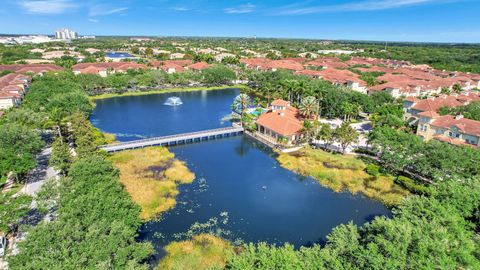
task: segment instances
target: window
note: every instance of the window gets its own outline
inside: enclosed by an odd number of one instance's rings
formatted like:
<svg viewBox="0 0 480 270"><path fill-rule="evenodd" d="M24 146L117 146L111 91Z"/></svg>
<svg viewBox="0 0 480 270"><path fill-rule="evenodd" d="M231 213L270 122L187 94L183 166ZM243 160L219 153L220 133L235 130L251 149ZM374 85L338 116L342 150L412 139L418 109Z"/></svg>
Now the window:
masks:
<svg viewBox="0 0 480 270"><path fill-rule="evenodd" d="M456 138L460 138L460 134L458 133L456 134L455 135Z"/></svg>
<svg viewBox="0 0 480 270"><path fill-rule="evenodd" d="M449 137L453 137L453 133L451 132L448 133Z"/></svg>

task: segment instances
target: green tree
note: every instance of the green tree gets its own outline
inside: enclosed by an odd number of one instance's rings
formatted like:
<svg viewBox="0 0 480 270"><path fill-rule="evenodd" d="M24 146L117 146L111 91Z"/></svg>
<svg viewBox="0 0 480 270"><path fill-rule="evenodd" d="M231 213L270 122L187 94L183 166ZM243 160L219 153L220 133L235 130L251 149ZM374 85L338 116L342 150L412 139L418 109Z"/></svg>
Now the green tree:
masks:
<svg viewBox="0 0 480 270"><path fill-rule="evenodd" d="M145 54L150 57L153 56L153 52L154 53L152 48L149 47L145 49Z"/></svg>
<svg viewBox="0 0 480 270"><path fill-rule="evenodd" d="M69 69L78 62L76 60L75 58L71 56L66 56L66 55L59 58L55 59L55 64L63 67Z"/></svg>
<svg viewBox="0 0 480 270"><path fill-rule="evenodd" d="M36 164L35 155L40 151L44 144L40 136L39 132L28 127L16 124L5 124L0 127L0 176L6 176L9 172L13 172L16 176L17 181L22 179L30 170L34 168Z"/></svg>
<svg viewBox="0 0 480 270"><path fill-rule="evenodd" d="M202 71L203 79L204 82L208 84L215 85L229 84L234 80L236 79L236 76L234 72L230 69L222 65L215 65L213 66L208 68Z"/></svg>
<svg viewBox="0 0 480 270"><path fill-rule="evenodd" d="M356 130L352 128L348 122L344 122L342 125L335 130L335 139L340 143L342 150L344 154L348 146L352 144L357 142L359 138L359 134Z"/></svg>
<svg viewBox="0 0 480 270"><path fill-rule="evenodd" d="M63 175L66 175L70 166L72 159L69 146L68 143L64 142L62 138L58 137L54 142L52 145L52 151L50 159L50 166L52 166L57 170Z"/></svg>
<svg viewBox="0 0 480 270"><path fill-rule="evenodd" d="M462 89L461 85L457 83L458 84L454 84L452 88L452 90L454 93L458 93L462 92L463 89Z"/></svg>
<svg viewBox="0 0 480 270"><path fill-rule="evenodd" d="M319 110L318 103L315 97L311 96L309 96L302 99L300 104L299 106L299 110L301 114L307 118L312 119L316 119L318 115Z"/></svg>
<svg viewBox="0 0 480 270"><path fill-rule="evenodd" d="M244 118L245 112L251 104L251 100L249 96L245 94L238 94L240 95L236 96L233 102L232 107L233 107L235 111L240 112L241 118L242 120Z"/></svg>
<svg viewBox="0 0 480 270"><path fill-rule="evenodd" d="M332 144L335 138L334 130L332 129L330 125L326 123L322 123L319 129L319 131L316 137L316 139L324 141L327 147Z"/></svg>
<svg viewBox="0 0 480 270"><path fill-rule="evenodd" d="M0 193L0 233L7 234L11 232L15 233L18 225L22 217L24 217L30 209L30 205L32 200L31 197L26 195L12 196L14 194L8 193Z"/></svg>
<svg viewBox="0 0 480 270"><path fill-rule="evenodd" d="M305 140L308 142L314 138L316 137L318 130L318 122L316 121L312 121L307 120L303 121L303 126L302 131L304 136L304 140Z"/></svg>

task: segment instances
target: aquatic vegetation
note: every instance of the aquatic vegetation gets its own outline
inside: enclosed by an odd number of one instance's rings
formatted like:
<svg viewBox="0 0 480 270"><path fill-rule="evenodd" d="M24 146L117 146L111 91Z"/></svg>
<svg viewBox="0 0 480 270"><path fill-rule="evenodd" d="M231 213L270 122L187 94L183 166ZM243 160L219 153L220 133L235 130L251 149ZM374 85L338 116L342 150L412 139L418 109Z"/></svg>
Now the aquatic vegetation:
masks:
<svg viewBox="0 0 480 270"><path fill-rule="evenodd" d="M398 205L409 193L407 190L396 184L394 176L381 174L374 176L366 172L367 165L361 160L351 156L347 156L329 153L324 151L306 148L294 153L288 154L282 153L277 158L281 165L286 168L306 176L311 176L316 179L319 183L337 192L347 190L353 194L360 192L368 197L379 200L388 205Z"/></svg>
<svg viewBox="0 0 480 270"><path fill-rule="evenodd" d="M226 263L228 257L233 251L233 246L227 241L219 237L207 234L201 234L192 237L191 240L177 242L173 242L166 246L165 249L167 253L166 257L162 259L157 269L216 269L223 269Z"/></svg>
<svg viewBox="0 0 480 270"><path fill-rule="evenodd" d="M113 154L110 158L113 163L120 171L120 180L132 198L133 201L140 206L142 210L140 216L143 220L149 220L174 207L176 203L176 197L179 192L177 188L179 184L187 184L193 182L195 176L184 163L178 160L174 159L174 154L162 147L153 147L148 148L125 151Z"/></svg>

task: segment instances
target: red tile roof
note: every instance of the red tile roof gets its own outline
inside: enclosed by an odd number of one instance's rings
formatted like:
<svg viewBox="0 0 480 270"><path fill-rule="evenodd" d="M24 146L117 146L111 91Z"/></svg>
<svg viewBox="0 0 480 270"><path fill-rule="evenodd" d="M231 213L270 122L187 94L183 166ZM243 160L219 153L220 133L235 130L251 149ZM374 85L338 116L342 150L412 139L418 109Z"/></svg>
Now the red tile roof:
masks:
<svg viewBox="0 0 480 270"><path fill-rule="evenodd" d="M290 105L291 104L287 101L279 99L275 100L270 104L273 106L282 106L286 107Z"/></svg>
<svg viewBox="0 0 480 270"><path fill-rule="evenodd" d="M414 103L421 101L421 100L415 97L407 97L403 100L408 101Z"/></svg>
<svg viewBox="0 0 480 270"><path fill-rule="evenodd" d="M451 127L455 127L457 128L465 134L480 136L480 121L477 121L469 119L464 118L458 119L451 115L443 115L445 116L440 116L434 119L434 120L431 124L431 125L442 128L447 129L451 129Z"/></svg>
<svg viewBox="0 0 480 270"><path fill-rule="evenodd" d="M290 60L274 60L267 63L266 68L271 69L283 69L295 71L303 70L304 68L304 66L300 63L296 61Z"/></svg>
<svg viewBox="0 0 480 270"><path fill-rule="evenodd" d="M436 112L432 111L424 111L426 112L422 112L417 115L427 117L433 119L441 116Z"/></svg>
<svg viewBox="0 0 480 270"><path fill-rule="evenodd" d="M419 101L411 108L420 111L433 111L437 112L441 107L455 107L463 105L462 103L457 100L454 96L445 96L447 97L431 98L426 99Z"/></svg>
<svg viewBox="0 0 480 270"><path fill-rule="evenodd" d="M125 71L129 69L147 69L147 66L143 64L140 64L132 62L102 62L100 63L81 63L77 64L72 67L73 70L76 71L82 72L85 68L89 68L89 71L93 71L92 67L96 68L99 70L111 69L117 71Z"/></svg>
<svg viewBox="0 0 480 270"><path fill-rule="evenodd" d="M306 69L304 70L296 71L295 74L307 76L314 77L321 77L322 75L323 74L319 71L315 70L310 70Z"/></svg>
<svg viewBox="0 0 480 270"><path fill-rule="evenodd" d="M158 67L172 65L177 65L183 67L193 64L193 61L191 60L166 60L164 61L151 61L150 64L154 67Z"/></svg>
<svg viewBox="0 0 480 270"><path fill-rule="evenodd" d="M303 128L303 123L300 118L299 113L297 109L288 105L287 105L285 110L277 110L275 111L271 108L265 113L261 115L256 122L258 124L279 134L282 136L290 136L295 134L299 134ZM278 105L282 106L289 103L281 100L277 100L273 102L272 101L272 105Z"/></svg>
<svg viewBox="0 0 480 270"><path fill-rule="evenodd" d="M188 68L192 70L196 70L200 71L206 69L210 67L210 65L204 62L198 62L188 66Z"/></svg>
<svg viewBox="0 0 480 270"><path fill-rule="evenodd" d="M0 71L10 70L11 71L21 73L26 73L30 72L35 73L42 73L52 71L59 71L63 70L63 68L59 66L52 64L14 64L10 65L0 65Z"/></svg>
<svg viewBox="0 0 480 270"><path fill-rule="evenodd" d="M441 135L435 135L433 138L437 140L445 142L450 144L457 145L464 145L471 146L464 141L460 139L452 138L447 136Z"/></svg>
<svg viewBox="0 0 480 270"><path fill-rule="evenodd" d="M357 82L361 85L366 85L366 83L360 79L359 80L359 75L352 72L348 70L341 70L329 68L327 68L327 69L319 71L319 73L322 77L323 79L332 82L330 83L341 84L345 84L349 82L350 81Z"/></svg>

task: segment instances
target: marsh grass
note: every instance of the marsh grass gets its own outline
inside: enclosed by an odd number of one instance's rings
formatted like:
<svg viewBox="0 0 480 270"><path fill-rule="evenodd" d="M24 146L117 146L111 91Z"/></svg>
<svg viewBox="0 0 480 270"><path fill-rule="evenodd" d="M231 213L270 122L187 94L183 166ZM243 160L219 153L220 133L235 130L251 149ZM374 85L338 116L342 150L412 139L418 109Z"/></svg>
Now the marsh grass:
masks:
<svg viewBox="0 0 480 270"><path fill-rule="evenodd" d="M224 269L228 255L233 251L233 246L227 241L214 235L206 234L198 234L191 239L185 241L173 242L166 246L165 249L167 253L167 256L163 258L157 268L158 269L176 270L185 269Z"/></svg>
<svg viewBox="0 0 480 270"><path fill-rule="evenodd" d="M117 143L117 139L115 134L103 132L102 131L103 135L103 136L105 140L106 144L110 144Z"/></svg>
<svg viewBox="0 0 480 270"><path fill-rule="evenodd" d="M361 160L355 157L329 153L321 150L317 150L305 148L297 152L290 154L280 153L277 159L283 167L301 174L315 178L319 183L337 192L347 190L353 194L362 193L368 197L382 201L385 205L395 205L401 202L402 199L410 193L398 185L394 181L394 177L390 175L385 175L373 176L365 172L366 164Z"/></svg>
<svg viewBox="0 0 480 270"><path fill-rule="evenodd" d="M116 153L110 156L110 159L120 172L120 180L134 201L142 208L140 217L145 220L149 220L156 217L163 212L167 211L175 206L176 202L176 197L179 192L177 188L179 184L187 184L193 182L195 176L184 163L178 160L174 159L174 154L162 147L152 147L126 151ZM153 170L152 168L162 168L162 170Z"/></svg>

